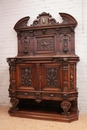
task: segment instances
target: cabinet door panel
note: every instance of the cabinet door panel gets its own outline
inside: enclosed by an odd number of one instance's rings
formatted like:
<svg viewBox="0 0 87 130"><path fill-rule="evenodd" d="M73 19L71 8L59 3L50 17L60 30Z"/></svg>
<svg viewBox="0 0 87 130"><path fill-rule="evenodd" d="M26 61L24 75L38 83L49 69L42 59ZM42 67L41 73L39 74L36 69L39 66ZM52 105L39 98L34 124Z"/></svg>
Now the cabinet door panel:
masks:
<svg viewBox="0 0 87 130"><path fill-rule="evenodd" d="M35 72L36 68L35 64L25 64L27 65L23 64L19 64L18 66L17 64L17 88L20 89L30 89L34 90L36 86L35 87L36 83L36 79L35 81L36 77L36 73Z"/></svg>
<svg viewBox="0 0 87 130"><path fill-rule="evenodd" d="M41 75L42 73L41 78L41 82L42 90L55 90L56 91L57 90L61 91L62 89L61 85L62 87L61 83L62 85L62 69L60 64L42 64L41 67Z"/></svg>

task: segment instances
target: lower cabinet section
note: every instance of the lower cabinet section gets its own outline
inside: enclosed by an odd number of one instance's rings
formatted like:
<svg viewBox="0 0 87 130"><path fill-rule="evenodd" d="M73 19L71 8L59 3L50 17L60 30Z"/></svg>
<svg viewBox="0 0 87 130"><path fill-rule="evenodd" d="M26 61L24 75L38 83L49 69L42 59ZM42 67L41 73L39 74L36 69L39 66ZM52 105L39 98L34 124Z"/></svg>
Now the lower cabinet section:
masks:
<svg viewBox="0 0 87 130"><path fill-rule="evenodd" d="M78 115L77 102L77 97L78 93L77 92L73 93L52 93L42 92L44 93L38 92L31 92L17 91L16 94L17 98L12 98L11 100L12 106L9 110L9 113L11 116L24 117L38 119L44 119L49 120L60 121L69 122L74 121L78 119Z"/></svg>
<svg viewBox="0 0 87 130"><path fill-rule="evenodd" d="M77 101L78 93L76 87L76 63L78 59L78 57L74 57L70 58L66 58L51 58L43 59L42 61L42 58L37 60L31 59L31 62L29 58L22 59L22 58L16 59L18 58L9 58L8 60L10 67L9 66L10 76L9 95L12 106L9 110L9 114L12 116L25 117L40 119L44 119L51 120L69 122L73 121L78 119L78 112Z"/></svg>

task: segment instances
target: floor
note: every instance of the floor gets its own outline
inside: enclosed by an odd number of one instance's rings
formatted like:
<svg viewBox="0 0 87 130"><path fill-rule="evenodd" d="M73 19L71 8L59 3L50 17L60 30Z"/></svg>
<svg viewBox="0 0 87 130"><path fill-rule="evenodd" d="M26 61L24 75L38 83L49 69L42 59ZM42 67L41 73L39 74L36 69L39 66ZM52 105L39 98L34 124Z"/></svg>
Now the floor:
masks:
<svg viewBox="0 0 87 130"><path fill-rule="evenodd" d="M4 106L0 106L0 130L87 130L87 114L79 114L79 120L77 121L75 121L71 123L66 123L51 121L38 120L32 119L21 118L15 117L10 117L8 113L8 107Z"/></svg>

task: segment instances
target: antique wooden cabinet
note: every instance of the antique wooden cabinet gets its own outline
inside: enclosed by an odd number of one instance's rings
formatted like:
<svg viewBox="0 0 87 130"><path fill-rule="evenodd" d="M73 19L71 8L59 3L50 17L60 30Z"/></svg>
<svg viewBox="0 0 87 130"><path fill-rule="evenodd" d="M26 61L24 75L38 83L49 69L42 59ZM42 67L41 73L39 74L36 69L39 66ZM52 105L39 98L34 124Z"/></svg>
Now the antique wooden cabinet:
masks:
<svg viewBox="0 0 87 130"><path fill-rule="evenodd" d="M32 25L28 26L27 23L30 17L26 17L19 20L14 27L14 29L17 33L18 43L18 55L15 57L7 58L9 65L10 78L9 93L11 100L10 99L12 106L9 110L9 114L12 116L25 117L41 119L52 120L70 122L78 119L78 107L77 100L78 94L76 86L76 65L79 60L79 58L75 53L75 32L74 30L77 24L77 22L74 17L68 14L64 13L59 13L62 18L62 23L58 23L49 13L43 12L34 21Z"/></svg>

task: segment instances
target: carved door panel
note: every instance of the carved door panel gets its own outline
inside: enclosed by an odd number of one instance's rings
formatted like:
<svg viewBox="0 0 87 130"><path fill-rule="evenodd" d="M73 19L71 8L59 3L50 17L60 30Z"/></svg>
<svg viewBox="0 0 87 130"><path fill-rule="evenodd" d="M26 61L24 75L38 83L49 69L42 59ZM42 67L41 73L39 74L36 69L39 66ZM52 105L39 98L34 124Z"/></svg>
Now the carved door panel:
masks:
<svg viewBox="0 0 87 130"><path fill-rule="evenodd" d="M35 64L20 64L18 65L17 66L17 89L29 89L34 90L36 86L35 87L36 83L36 75L35 70L36 72L36 68Z"/></svg>
<svg viewBox="0 0 87 130"><path fill-rule="evenodd" d="M61 91L62 89L62 69L60 64L41 64L41 82L42 90L46 90Z"/></svg>

